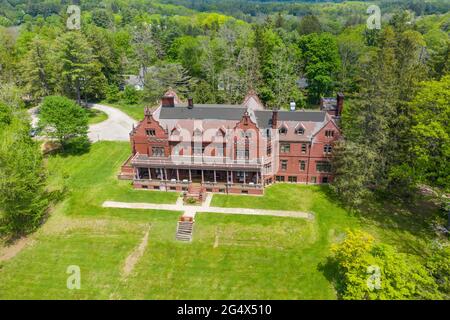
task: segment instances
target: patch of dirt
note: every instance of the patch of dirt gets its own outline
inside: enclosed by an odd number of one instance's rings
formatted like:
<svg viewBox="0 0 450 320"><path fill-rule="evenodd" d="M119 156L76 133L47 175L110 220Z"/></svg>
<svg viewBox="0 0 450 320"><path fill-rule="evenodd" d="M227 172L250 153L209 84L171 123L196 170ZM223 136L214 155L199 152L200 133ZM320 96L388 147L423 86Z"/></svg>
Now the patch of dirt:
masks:
<svg viewBox="0 0 450 320"><path fill-rule="evenodd" d="M14 257L23 249L29 244L32 243L32 239L25 237L22 238L18 240L13 244L3 248L0 248L0 262L6 261Z"/></svg>
<svg viewBox="0 0 450 320"><path fill-rule="evenodd" d="M151 228L151 224L149 226L141 241L141 242L137 248L128 256L125 262L123 269L123 276L126 277L132 272L135 266L144 253L147 246L148 242L149 233Z"/></svg>

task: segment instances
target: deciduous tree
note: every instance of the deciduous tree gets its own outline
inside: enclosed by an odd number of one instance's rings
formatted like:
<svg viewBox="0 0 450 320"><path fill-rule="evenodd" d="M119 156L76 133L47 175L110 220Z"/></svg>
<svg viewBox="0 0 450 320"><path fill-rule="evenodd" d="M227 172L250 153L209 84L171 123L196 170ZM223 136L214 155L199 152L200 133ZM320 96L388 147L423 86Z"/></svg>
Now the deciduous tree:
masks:
<svg viewBox="0 0 450 320"><path fill-rule="evenodd" d="M45 98L40 108L39 127L43 128L47 135L56 139L61 145L63 149L71 139L78 139L83 142L87 141L88 123L88 119L85 110L71 100L64 97L56 96L50 96Z"/></svg>
<svg viewBox="0 0 450 320"><path fill-rule="evenodd" d="M412 256L398 252L391 246L383 244L376 244L372 235L359 231L349 231L344 241L332 248L334 255L329 263L336 265L338 271L335 281L340 298L347 300L387 300L410 299L443 299L434 278L430 275L426 268Z"/></svg>

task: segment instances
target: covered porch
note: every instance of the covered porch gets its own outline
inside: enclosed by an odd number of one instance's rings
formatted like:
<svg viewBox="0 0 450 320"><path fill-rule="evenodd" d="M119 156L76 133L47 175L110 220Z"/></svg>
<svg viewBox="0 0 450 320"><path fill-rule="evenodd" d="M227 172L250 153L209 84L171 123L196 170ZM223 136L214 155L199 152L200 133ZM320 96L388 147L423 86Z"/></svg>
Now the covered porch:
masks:
<svg viewBox="0 0 450 320"><path fill-rule="evenodd" d="M138 167L135 171L136 173L135 180L151 180L190 183L217 183L240 184L258 185L263 183L261 176L261 172L253 170L213 170L169 168L146 168Z"/></svg>

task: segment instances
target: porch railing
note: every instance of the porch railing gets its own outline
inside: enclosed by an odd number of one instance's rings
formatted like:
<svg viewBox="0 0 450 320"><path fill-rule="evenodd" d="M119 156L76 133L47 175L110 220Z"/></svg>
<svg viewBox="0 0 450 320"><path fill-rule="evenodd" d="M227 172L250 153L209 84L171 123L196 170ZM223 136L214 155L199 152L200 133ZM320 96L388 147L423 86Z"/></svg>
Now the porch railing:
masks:
<svg viewBox="0 0 450 320"><path fill-rule="evenodd" d="M181 156L159 157L149 157L145 155L136 154L131 161L131 164L135 166L144 166L148 165L165 167L170 166L176 167L191 168L199 167L205 169L211 168L216 169L226 168L235 169L261 169L264 164L266 163L263 158L258 158L254 160L236 160L225 157L197 156Z"/></svg>
<svg viewBox="0 0 450 320"><path fill-rule="evenodd" d="M201 185L206 188L219 188L223 189L230 188L253 189L262 189L264 185L260 184L248 183L247 184L239 183L205 182ZM190 182L188 181L163 180L154 179L152 180L147 179L135 179L133 182L146 185L153 185L157 186L162 184L169 187L174 186L189 186Z"/></svg>

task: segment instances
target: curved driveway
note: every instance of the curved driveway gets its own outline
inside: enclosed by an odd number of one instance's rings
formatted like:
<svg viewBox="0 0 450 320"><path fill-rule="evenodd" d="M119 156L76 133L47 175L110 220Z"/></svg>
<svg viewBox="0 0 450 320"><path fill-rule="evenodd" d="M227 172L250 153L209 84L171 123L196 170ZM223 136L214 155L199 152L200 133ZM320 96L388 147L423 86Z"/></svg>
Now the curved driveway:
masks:
<svg viewBox="0 0 450 320"><path fill-rule="evenodd" d="M99 110L106 113L108 115L108 119L103 122L90 126L88 136L91 142L104 141L129 141L129 133L131 132L133 125L137 125L138 122L133 119L123 112L116 108L98 104L93 104L92 108Z"/></svg>

